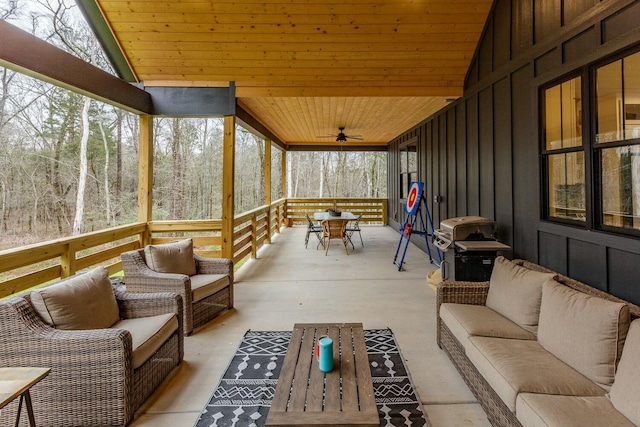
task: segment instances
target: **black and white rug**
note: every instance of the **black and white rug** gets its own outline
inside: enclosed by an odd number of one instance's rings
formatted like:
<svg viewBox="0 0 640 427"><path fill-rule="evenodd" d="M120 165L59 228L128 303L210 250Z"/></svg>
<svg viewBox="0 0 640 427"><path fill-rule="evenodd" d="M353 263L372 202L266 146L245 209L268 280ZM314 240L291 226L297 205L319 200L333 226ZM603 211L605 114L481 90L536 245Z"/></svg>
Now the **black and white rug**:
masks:
<svg viewBox="0 0 640 427"><path fill-rule="evenodd" d="M248 331L243 338L227 369L197 421L194 427L264 427L274 393L291 334L291 331L280 332ZM364 330L374 389L375 397L380 418L380 426L429 427L393 333L390 329Z"/></svg>

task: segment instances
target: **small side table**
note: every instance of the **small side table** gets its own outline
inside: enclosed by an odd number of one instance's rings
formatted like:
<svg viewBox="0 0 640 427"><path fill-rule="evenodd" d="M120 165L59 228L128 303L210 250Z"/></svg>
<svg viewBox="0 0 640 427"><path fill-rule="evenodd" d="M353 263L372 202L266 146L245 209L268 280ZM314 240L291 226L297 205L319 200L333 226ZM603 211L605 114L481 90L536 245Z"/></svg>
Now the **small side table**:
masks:
<svg viewBox="0 0 640 427"><path fill-rule="evenodd" d="M28 416L31 427L35 427L35 422L29 389L47 376L51 370L50 368L11 367L10 367L0 368L0 410L5 406L19 396L20 398L16 418L16 427L19 425L20 418L23 400L25 401Z"/></svg>

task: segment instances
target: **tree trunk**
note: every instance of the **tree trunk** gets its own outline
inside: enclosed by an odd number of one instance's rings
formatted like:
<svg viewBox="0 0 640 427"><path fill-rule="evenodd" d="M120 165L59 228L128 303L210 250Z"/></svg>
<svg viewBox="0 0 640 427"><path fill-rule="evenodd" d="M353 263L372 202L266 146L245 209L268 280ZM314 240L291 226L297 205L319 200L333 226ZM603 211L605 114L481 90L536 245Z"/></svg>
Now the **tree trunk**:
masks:
<svg viewBox="0 0 640 427"><path fill-rule="evenodd" d="M80 148L80 165L77 196L76 199L76 212L74 220L72 234L77 235L82 233L84 209L84 197L87 175L87 149L89 134L89 110L91 99L85 96L81 116L82 120Z"/></svg>
<svg viewBox="0 0 640 427"><path fill-rule="evenodd" d="M105 152L104 177L105 204L105 213L107 228L112 224L112 212L110 195L109 186L109 162L110 160L108 143L104 128L101 122L98 122L101 134L103 140L103 144Z"/></svg>
<svg viewBox="0 0 640 427"><path fill-rule="evenodd" d="M172 192L171 198L172 202L171 207L171 211L172 219L184 219L184 212L183 177L183 166L181 145L180 122L180 118L173 118L173 125L172 151L173 165L172 184L171 188Z"/></svg>
<svg viewBox="0 0 640 427"><path fill-rule="evenodd" d="M0 187L1 201L0 224L0 228L3 232L7 232L7 216L6 218L7 212L7 194L6 185L4 181L0 181Z"/></svg>
<svg viewBox="0 0 640 427"><path fill-rule="evenodd" d="M319 179L319 190L318 197L322 198L323 196L324 198L324 192L325 172L325 167L326 169L325 161L325 157L324 152L321 156L320 181Z"/></svg>
<svg viewBox="0 0 640 427"><path fill-rule="evenodd" d="M121 210L122 188L122 153L123 135L122 131L123 125L123 117L124 113L120 110L116 108L116 115L117 119L116 124L116 176L115 199L116 209L114 218L117 218L120 214Z"/></svg>

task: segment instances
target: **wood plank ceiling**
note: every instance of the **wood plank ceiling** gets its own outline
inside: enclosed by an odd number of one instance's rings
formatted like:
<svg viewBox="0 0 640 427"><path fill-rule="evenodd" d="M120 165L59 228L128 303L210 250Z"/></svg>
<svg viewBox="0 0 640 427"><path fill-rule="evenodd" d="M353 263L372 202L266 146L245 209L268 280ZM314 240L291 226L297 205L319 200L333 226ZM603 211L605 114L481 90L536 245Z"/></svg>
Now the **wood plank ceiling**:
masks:
<svg viewBox="0 0 640 427"><path fill-rule="evenodd" d="M355 145L383 145L443 107L449 99L461 96L464 78L493 0L135 0L95 0L137 79L147 86L223 86L235 80L239 104L265 125L285 143L290 145L337 144L334 138L316 138L320 135L336 134L339 127L345 127L345 134L362 134L363 140L346 142Z"/></svg>

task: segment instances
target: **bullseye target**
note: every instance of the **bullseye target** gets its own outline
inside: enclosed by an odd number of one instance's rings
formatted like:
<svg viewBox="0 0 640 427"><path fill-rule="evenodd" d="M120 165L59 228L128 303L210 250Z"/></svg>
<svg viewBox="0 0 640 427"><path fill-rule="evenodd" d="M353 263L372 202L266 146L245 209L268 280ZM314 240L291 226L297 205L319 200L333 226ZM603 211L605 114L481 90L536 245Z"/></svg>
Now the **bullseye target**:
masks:
<svg viewBox="0 0 640 427"><path fill-rule="evenodd" d="M424 183L420 182L412 182L410 186L409 192L407 198L405 209L406 213L410 215L416 215L421 200Z"/></svg>

